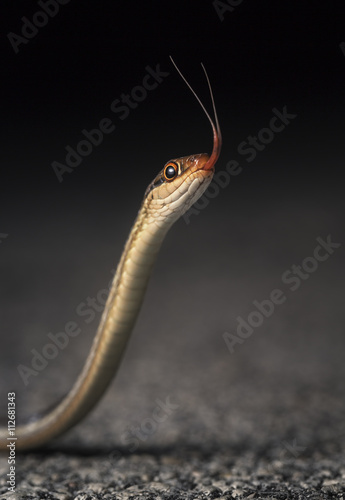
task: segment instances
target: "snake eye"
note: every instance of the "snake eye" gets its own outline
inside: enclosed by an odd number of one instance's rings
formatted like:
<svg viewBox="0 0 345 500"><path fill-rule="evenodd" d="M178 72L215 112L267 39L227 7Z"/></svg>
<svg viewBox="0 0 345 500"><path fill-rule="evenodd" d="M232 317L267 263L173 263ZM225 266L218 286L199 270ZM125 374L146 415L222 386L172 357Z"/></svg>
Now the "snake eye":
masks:
<svg viewBox="0 0 345 500"><path fill-rule="evenodd" d="M175 178L178 172L177 164L173 163L175 162L170 162L165 166L163 175L164 175L165 180L171 181L172 180Z"/></svg>

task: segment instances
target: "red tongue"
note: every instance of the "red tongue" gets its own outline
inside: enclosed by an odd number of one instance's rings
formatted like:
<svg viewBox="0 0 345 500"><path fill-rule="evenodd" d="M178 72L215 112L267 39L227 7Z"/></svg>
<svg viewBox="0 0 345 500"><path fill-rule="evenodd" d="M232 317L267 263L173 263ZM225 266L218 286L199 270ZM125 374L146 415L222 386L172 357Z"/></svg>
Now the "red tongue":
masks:
<svg viewBox="0 0 345 500"><path fill-rule="evenodd" d="M220 154L221 147L222 141L221 133L214 101L213 94L211 86L208 75L205 68L201 62L201 65L205 74L208 86L210 93L215 120L216 126L214 125L213 121L210 116L205 107L196 93L184 76L177 66L172 57L170 55L170 58L177 71L180 75L183 80L189 88L199 103L206 115L212 127L213 133L213 150L211 155L209 159L206 163L203 168L205 170L212 170Z"/></svg>
<svg viewBox="0 0 345 500"><path fill-rule="evenodd" d="M222 141L222 139L220 129L218 123L217 124L217 131L213 123L211 122L213 130L213 150L211 155L209 159L202 169L211 171L219 157L221 149Z"/></svg>

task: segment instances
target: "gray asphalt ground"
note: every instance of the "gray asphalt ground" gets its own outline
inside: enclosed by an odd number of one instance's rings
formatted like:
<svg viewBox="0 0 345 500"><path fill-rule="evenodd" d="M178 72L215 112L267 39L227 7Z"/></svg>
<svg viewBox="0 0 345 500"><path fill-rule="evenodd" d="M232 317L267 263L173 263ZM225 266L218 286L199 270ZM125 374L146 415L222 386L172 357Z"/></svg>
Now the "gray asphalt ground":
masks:
<svg viewBox="0 0 345 500"><path fill-rule="evenodd" d="M226 208L220 197L188 225L182 221L175 227L165 243L153 275L143 309L118 375L105 397L85 421L43 450L16 456L16 493L10 494L6 487L7 457L0 457L0 499L49 499L53 500L130 499L318 499L345 499L345 470L344 255L343 211L336 200L280 199L262 200L256 210L243 199ZM9 236L0 246L4 261L2 302L4 331L1 354L1 413L5 414L7 392L16 391L18 421L53 403L69 389L81 367L89 348L100 315L88 324L75 310L88 296L93 297L107 284L131 222L131 215L104 216L102 224L91 212L82 219L69 211L69 233L61 235L67 215L57 211L50 230L33 232L26 242L25 250ZM68 321L77 321L83 331L25 387L16 369L19 363L30 366L32 349L42 350L47 342L47 333L60 331ZM246 320L255 307L252 301L268 299L274 289L280 289L287 299L230 352L223 333L236 333L239 315ZM283 274L313 254L319 239L329 236L341 245L293 290L282 279ZM40 213L37 228L50 216ZM18 233L25 239L25 228L18 228ZM108 235L114 226L117 234Z"/></svg>

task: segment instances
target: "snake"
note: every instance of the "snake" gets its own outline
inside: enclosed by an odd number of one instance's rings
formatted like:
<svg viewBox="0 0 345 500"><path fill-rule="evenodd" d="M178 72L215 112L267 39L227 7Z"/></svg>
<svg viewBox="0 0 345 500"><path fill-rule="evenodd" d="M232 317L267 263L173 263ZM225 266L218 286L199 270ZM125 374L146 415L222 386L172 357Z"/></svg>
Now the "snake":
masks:
<svg viewBox="0 0 345 500"><path fill-rule="evenodd" d="M99 325L83 368L71 389L53 408L16 427L15 436L16 449L21 450L35 449L41 447L69 430L81 421L95 406L108 388L118 369L143 301L150 276L165 236L173 225L203 194L211 182L221 150L222 140L211 84L205 67L201 64L206 77L212 103L214 118L214 122L199 97L171 58L176 70L198 101L212 126L213 138L213 149L211 154L201 153L176 158L168 161L148 186L136 218L131 229L113 279ZM6 450L10 439L7 427L0 427L0 450Z"/></svg>

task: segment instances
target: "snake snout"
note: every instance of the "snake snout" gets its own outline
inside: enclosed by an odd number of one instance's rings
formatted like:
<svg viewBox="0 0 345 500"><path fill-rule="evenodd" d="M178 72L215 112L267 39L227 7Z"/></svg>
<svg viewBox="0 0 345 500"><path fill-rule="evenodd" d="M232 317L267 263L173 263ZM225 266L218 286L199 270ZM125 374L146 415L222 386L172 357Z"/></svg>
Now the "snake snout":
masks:
<svg viewBox="0 0 345 500"><path fill-rule="evenodd" d="M200 154L196 154L189 158L190 166L194 166L197 170L201 170L204 169L204 168L207 163L209 159L209 155L206 153L202 153Z"/></svg>

